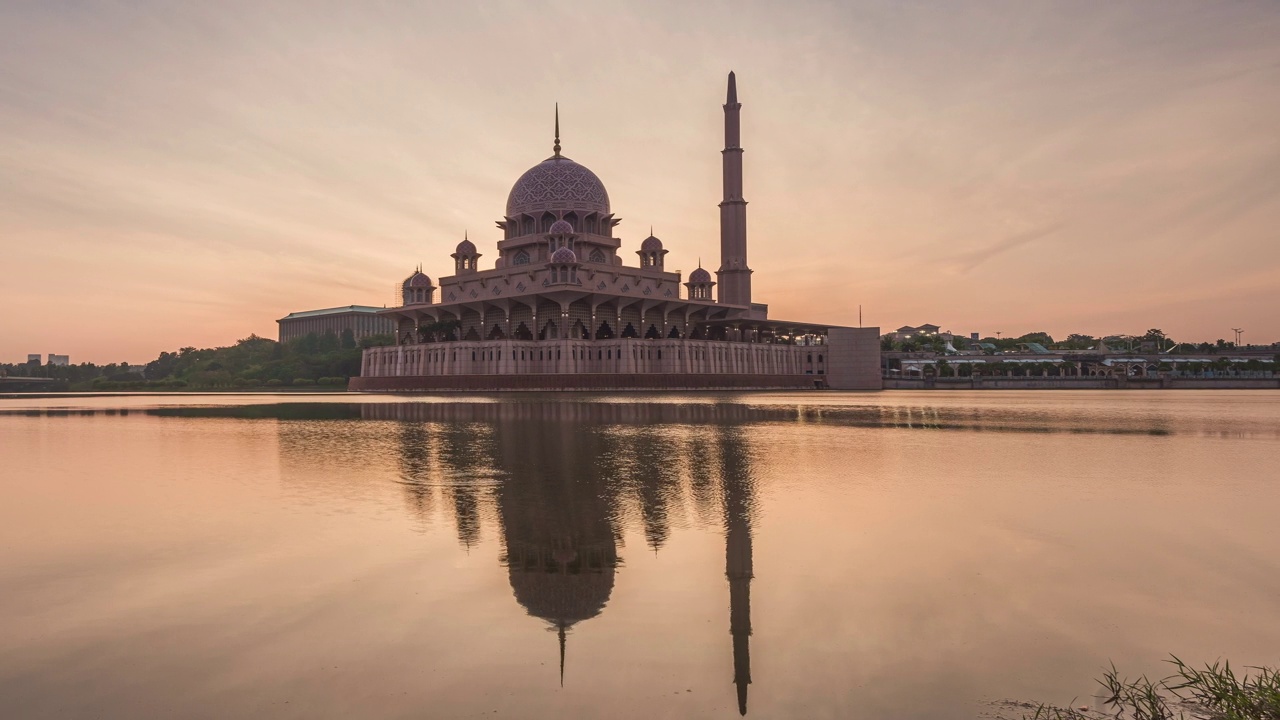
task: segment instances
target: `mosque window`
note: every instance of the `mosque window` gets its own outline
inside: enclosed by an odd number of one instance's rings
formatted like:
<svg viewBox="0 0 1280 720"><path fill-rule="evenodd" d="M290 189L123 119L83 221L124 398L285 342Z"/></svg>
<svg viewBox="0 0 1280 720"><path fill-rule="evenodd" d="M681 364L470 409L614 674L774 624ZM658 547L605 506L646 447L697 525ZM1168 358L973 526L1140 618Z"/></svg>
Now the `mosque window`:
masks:
<svg viewBox="0 0 1280 720"><path fill-rule="evenodd" d="M592 250L589 257L589 261L595 263L600 263L602 264L606 262L605 255L600 249L597 248Z"/></svg>
<svg viewBox="0 0 1280 720"><path fill-rule="evenodd" d="M516 265L525 265L530 263L530 256L525 250L521 250L514 255L513 264Z"/></svg>

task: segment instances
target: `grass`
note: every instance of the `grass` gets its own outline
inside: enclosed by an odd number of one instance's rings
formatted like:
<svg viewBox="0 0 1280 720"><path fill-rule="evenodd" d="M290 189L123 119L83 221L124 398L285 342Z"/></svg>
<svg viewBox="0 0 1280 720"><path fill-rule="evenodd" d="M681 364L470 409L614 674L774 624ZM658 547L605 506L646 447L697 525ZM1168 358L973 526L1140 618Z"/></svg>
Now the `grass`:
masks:
<svg viewBox="0 0 1280 720"><path fill-rule="evenodd" d="M1172 675L1153 682L1144 675L1135 680L1121 677L1113 664L1098 681L1103 689L1105 712L1058 708L1040 704L1026 720L1098 720L1103 717L1121 720L1280 720L1280 669L1251 666L1239 677L1228 662L1215 662L1197 670L1174 655L1169 661L1174 670Z"/></svg>

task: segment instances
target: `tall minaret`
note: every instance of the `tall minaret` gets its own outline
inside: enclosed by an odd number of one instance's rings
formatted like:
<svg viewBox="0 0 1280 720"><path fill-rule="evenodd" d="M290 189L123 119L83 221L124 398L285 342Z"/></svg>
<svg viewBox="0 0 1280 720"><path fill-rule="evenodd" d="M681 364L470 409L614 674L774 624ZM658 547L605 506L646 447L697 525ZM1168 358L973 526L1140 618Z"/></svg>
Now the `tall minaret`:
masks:
<svg viewBox="0 0 1280 720"><path fill-rule="evenodd" d="M746 202L743 198L743 168L740 138L740 104L737 99L735 74L731 71L728 76L727 97L724 107L725 119L725 147L722 152L723 174L723 199L720 204L721 240L721 265L717 272L720 304L749 305L751 301L751 271L747 265Z"/></svg>

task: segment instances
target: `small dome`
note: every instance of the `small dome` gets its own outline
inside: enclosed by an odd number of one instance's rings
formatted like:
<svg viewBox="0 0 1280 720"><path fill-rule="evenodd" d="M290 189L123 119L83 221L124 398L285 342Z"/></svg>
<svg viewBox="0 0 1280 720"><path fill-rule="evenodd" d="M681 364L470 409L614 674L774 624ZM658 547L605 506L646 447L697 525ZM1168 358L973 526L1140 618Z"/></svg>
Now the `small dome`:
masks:
<svg viewBox="0 0 1280 720"><path fill-rule="evenodd" d="M455 254L461 256L472 255L476 253L476 246L468 239L464 238L456 247Z"/></svg>
<svg viewBox="0 0 1280 720"><path fill-rule="evenodd" d="M403 287L408 288L431 287L432 285L430 278L420 271L414 271L416 272L404 281Z"/></svg>
<svg viewBox="0 0 1280 720"><path fill-rule="evenodd" d="M691 272L689 278L689 282L694 283L703 283L711 281L711 276L709 272L700 267Z"/></svg>
<svg viewBox="0 0 1280 720"><path fill-rule="evenodd" d="M559 264L566 263L577 263L577 257L573 250L566 247L561 247L554 252L551 257L550 262Z"/></svg>
<svg viewBox="0 0 1280 720"><path fill-rule="evenodd" d="M648 252L663 250L662 242L656 237L652 235L643 240L640 246L641 251Z"/></svg>
<svg viewBox="0 0 1280 720"><path fill-rule="evenodd" d="M561 219L556 221L549 227L549 234L572 234L575 232L572 224L565 220Z"/></svg>

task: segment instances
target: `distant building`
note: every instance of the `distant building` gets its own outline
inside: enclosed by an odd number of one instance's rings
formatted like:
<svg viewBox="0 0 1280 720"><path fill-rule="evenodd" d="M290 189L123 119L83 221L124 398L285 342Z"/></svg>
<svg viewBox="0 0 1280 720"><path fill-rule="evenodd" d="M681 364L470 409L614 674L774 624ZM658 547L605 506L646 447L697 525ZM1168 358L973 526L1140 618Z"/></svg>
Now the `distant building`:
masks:
<svg viewBox="0 0 1280 720"><path fill-rule="evenodd" d="M69 355L59 355L50 353L48 356L48 365L55 366L69 366ZM36 357L38 361L38 356L36 356Z"/></svg>
<svg viewBox="0 0 1280 720"><path fill-rule="evenodd" d="M345 330L351 330L356 341L367 336L396 333L396 325L393 320L377 314L382 308L353 305L349 306L291 313L277 321L279 325L279 342L285 342L301 338L311 333L321 335L331 332L340 337Z"/></svg>
<svg viewBox="0 0 1280 720"><path fill-rule="evenodd" d="M37 353L38 354L28 354L27 359L27 364L31 364L38 365L42 364L42 355Z"/></svg>
<svg viewBox="0 0 1280 720"><path fill-rule="evenodd" d="M940 327L936 325L929 324L925 324L920 326L904 326L899 328L895 331L886 335L899 342L904 341L920 336L934 336L939 335Z"/></svg>

